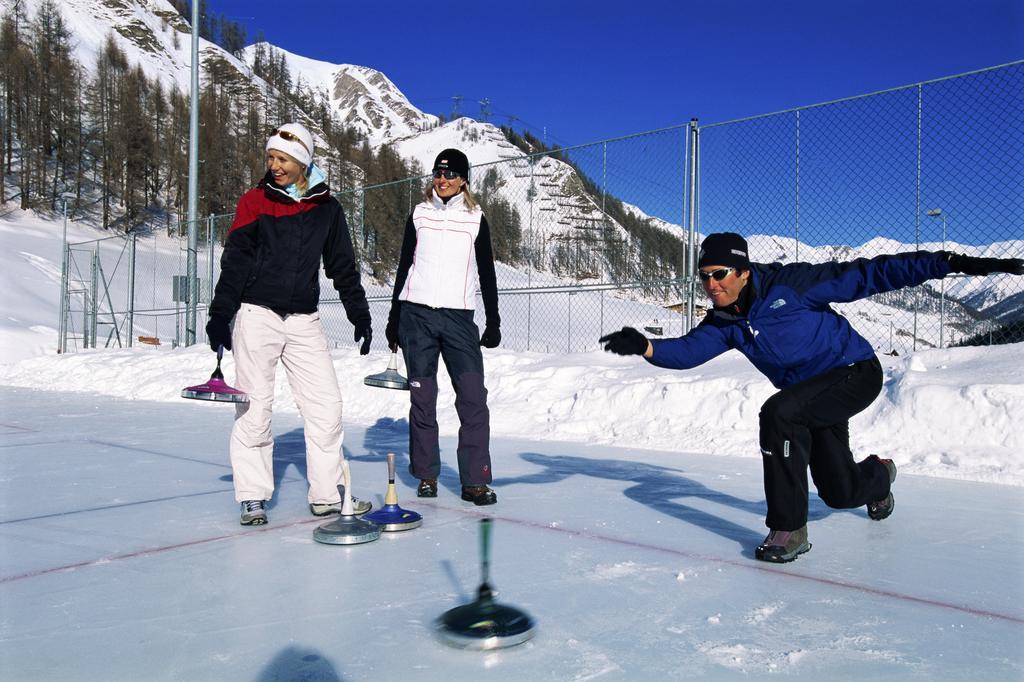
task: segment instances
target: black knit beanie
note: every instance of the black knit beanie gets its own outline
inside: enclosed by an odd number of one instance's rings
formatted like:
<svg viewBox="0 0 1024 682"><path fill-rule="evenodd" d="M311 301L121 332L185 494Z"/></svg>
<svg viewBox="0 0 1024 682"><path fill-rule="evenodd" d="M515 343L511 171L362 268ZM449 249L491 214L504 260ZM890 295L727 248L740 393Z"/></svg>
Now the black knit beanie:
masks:
<svg viewBox="0 0 1024 682"><path fill-rule="evenodd" d="M747 242L740 234L729 232L709 234L704 240L701 245L698 261L698 267L717 265L745 270L749 269L750 263Z"/></svg>
<svg viewBox="0 0 1024 682"><path fill-rule="evenodd" d="M433 170L451 170L456 172L468 182L469 180L469 164L468 159L465 154L457 149L451 148L444 150L437 155L434 163Z"/></svg>

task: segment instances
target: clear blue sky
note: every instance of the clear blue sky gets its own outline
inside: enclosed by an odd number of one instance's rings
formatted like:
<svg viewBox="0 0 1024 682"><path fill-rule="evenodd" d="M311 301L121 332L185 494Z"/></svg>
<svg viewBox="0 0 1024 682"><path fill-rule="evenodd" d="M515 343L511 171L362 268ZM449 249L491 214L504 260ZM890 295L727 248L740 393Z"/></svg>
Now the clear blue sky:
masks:
<svg viewBox="0 0 1024 682"><path fill-rule="evenodd" d="M388 0L379 3L326 0L318 3L253 0L208 0L209 11L246 25L250 43L261 30L272 44L314 59L364 65L384 71L418 108L438 115L451 112L453 95L463 95L462 113L479 118L479 99L490 99L493 123L526 127L539 136L546 126L549 144L573 145L682 123L695 116L706 124L884 89L999 64L1024 57L1024 3L1020 0L675 0L651 0L643 3L572 0L521 0L512 3Z"/></svg>

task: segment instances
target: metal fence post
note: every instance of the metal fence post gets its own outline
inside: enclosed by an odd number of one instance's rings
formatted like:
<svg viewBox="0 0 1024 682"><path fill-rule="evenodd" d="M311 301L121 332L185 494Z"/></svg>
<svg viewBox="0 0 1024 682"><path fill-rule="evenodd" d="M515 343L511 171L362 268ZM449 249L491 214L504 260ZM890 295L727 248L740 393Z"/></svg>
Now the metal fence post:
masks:
<svg viewBox="0 0 1024 682"><path fill-rule="evenodd" d="M68 330L67 319L69 312L69 291L70 247L65 238L62 248L63 253L62 258L61 291L59 328L58 335L58 353L63 353L67 351L67 334Z"/></svg>
<svg viewBox="0 0 1024 682"><path fill-rule="evenodd" d="M799 262L800 236L800 112L798 109L795 113L796 120L795 141L795 240L795 253L794 260Z"/></svg>
<svg viewBox="0 0 1024 682"><path fill-rule="evenodd" d="M128 263L129 271L128 300L127 305L128 309L127 330L127 347L133 347L134 331L135 276L137 235L135 231L131 231L129 235L129 250Z"/></svg>
<svg viewBox="0 0 1024 682"><path fill-rule="evenodd" d="M697 118L692 118L690 123L688 141L689 150L688 181L689 207L687 219L687 234L686 293L686 333L694 327L696 291L695 283L697 255L696 237L697 205L698 200L697 191L697 182L699 143L699 130Z"/></svg>
<svg viewBox="0 0 1024 682"><path fill-rule="evenodd" d="M922 103L923 91L922 84L917 85L917 119L916 142L916 167L915 190L915 216L914 220L915 230L915 250L920 250L920 223L921 201L921 160L922 138ZM920 306L920 287L915 287L915 302L913 314L913 332L912 349L916 352L918 337L918 314Z"/></svg>
<svg viewBox="0 0 1024 682"><path fill-rule="evenodd" d="M67 325L66 320L68 312L68 283L69 261L69 248L67 240L67 208L68 200L74 196L66 192L61 195L63 206L62 258L61 275L61 296L59 308L60 316L58 330L58 355L66 350L66 337Z"/></svg>
<svg viewBox="0 0 1024 682"><path fill-rule="evenodd" d="M571 353L572 320L572 297L574 293L570 291L567 296L567 353Z"/></svg>
<svg viewBox="0 0 1024 682"><path fill-rule="evenodd" d="M96 349L97 335L98 310L99 300L98 294L99 280L99 246L100 242L96 240L92 260L91 276L92 274L91 290L89 335L91 346L86 346Z"/></svg>
<svg viewBox="0 0 1024 682"><path fill-rule="evenodd" d="M208 258L207 271L208 275L207 280L207 303L212 303L214 287L215 246L217 241L214 236L215 222L214 217L212 214L209 218L208 233Z"/></svg>

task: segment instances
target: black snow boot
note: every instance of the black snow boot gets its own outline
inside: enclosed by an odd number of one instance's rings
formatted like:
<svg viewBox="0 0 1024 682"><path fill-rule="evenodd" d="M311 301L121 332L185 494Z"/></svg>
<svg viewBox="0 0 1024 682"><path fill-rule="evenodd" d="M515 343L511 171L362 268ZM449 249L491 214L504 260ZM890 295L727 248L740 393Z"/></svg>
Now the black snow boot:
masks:
<svg viewBox="0 0 1024 682"><path fill-rule="evenodd" d="M873 520L880 521L890 516L894 509L894 498L891 492L882 500L868 503L867 508L868 517ZM896 477L897 470L895 465L891 459L885 459L881 458L876 455L869 456L877 460L886 467L891 485Z"/></svg>
<svg viewBox="0 0 1024 682"><path fill-rule="evenodd" d="M761 544L755 549L755 557L759 560L776 563L784 563L792 561L800 554L807 552L811 549L811 545L807 540L807 528L806 526L794 531L782 531L772 530Z"/></svg>
<svg viewBox="0 0 1024 682"><path fill-rule="evenodd" d="M478 485L474 486L462 486L461 500L473 502L475 505L480 506L495 504L497 500L495 492L486 485Z"/></svg>
<svg viewBox="0 0 1024 682"><path fill-rule="evenodd" d="M437 496L437 479L421 479L420 483L417 490L417 496L423 498L432 498Z"/></svg>

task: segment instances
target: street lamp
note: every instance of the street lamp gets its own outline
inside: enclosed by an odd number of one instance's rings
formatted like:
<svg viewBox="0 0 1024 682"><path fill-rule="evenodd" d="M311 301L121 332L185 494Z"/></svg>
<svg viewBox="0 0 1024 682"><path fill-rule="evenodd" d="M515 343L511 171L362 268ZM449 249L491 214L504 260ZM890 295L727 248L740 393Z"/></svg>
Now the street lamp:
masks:
<svg viewBox="0 0 1024 682"><path fill-rule="evenodd" d="M945 277L940 282L940 331L939 348L944 347L944 321L945 299ZM939 208L934 208L926 211L926 216L934 218L941 217L942 225L942 250L945 251L946 247L946 214Z"/></svg>
<svg viewBox="0 0 1024 682"><path fill-rule="evenodd" d="M64 352L66 343L67 294L69 265L68 260L67 233L67 208L69 200L74 199L76 195L70 192L65 192L60 195L63 207L62 257L60 299L59 312L60 316L58 328L58 354Z"/></svg>

